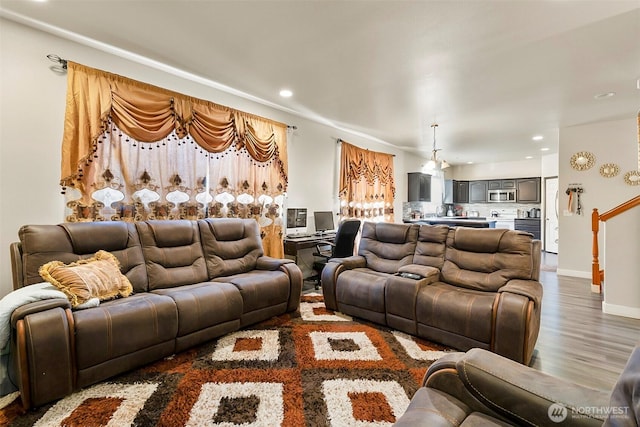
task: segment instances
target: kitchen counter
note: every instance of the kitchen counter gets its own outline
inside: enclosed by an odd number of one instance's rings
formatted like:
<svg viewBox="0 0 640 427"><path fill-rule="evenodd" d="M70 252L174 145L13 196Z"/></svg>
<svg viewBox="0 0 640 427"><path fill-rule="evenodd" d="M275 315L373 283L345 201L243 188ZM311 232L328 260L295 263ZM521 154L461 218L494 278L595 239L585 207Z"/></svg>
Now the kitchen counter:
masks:
<svg viewBox="0 0 640 427"><path fill-rule="evenodd" d="M487 219L480 217L432 217L428 218L409 220L404 220L405 223L412 223L436 225L448 225L452 227L463 226L463 227L484 228L495 228L496 219Z"/></svg>

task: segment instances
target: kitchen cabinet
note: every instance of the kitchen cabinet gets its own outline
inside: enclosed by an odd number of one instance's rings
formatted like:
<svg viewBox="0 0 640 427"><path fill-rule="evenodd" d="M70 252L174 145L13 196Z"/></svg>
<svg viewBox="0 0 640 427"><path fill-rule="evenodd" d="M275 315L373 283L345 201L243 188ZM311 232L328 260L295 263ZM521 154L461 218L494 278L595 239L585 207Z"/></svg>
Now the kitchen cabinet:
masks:
<svg viewBox="0 0 640 427"><path fill-rule="evenodd" d="M536 204L541 202L541 188L540 177L534 178L522 178L516 180L516 188L517 190L516 195L518 203L536 203Z"/></svg>
<svg viewBox="0 0 640 427"><path fill-rule="evenodd" d="M408 202L431 202L431 176L426 174L418 173L408 173Z"/></svg>
<svg viewBox="0 0 640 427"><path fill-rule="evenodd" d="M483 180L481 181L469 181L469 203L483 203L487 202L487 193L488 181Z"/></svg>
<svg viewBox="0 0 640 427"><path fill-rule="evenodd" d="M533 234L534 238L540 240L541 236L541 222L540 218L516 218L514 221L514 229L527 232Z"/></svg>
<svg viewBox="0 0 640 427"><path fill-rule="evenodd" d="M462 203L469 203L469 181L445 180L444 194L443 201L445 204Z"/></svg>
<svg viewBox="0 0 640 427"><path fill-rule="evenodd" d="M453 185L454 193L453 191L454 199L454 203L469 203L469 181L454 181L454 187Z"/></svg>
<svg viewBox="0 0 640 427"><path fill-rule="evenodd" d="M516 180L514 179L505 179L503 180L489 180L488 183L488 190L516 189Z"/></svg>

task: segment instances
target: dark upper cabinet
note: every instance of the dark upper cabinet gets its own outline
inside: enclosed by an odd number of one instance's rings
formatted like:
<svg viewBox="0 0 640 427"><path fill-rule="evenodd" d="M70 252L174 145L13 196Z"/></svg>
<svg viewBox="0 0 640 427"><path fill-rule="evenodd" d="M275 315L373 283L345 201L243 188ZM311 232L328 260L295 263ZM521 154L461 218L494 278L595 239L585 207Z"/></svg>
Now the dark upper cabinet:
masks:
<svg viewBox="0 0 640 427"><path fill-rule="evenodd" d="M518 203L541 203L541 181L539 177L536 178L522 178L516 180L516 188L517 190L516 195Z"/></svg>
<svg viewBox="0 0 640 427"><path fill-rule="evenodd" d="M451 204L452 203L469 203L469 181L445 180L444 186L444 190L443 203Z"/></svg>
<svg viewBox="0 0 640 427"><path fill-rule="evenodd" d="M502 188L502 181L500 180L491 180L489 181L488 182L488 190L498 190Z"/></svg>
<svg viewBox="0 0 640 427"><path fill-rule="evenodd" d="M454 203L469 203L469 181L454 181L454 187L453 185L454 193Z"/></svg>
<svg viewBox="0 0 640 427"><path fill-rule="evenodd" d="M408 173L408 202L415 202L417 201L422 202L431 202L431 176L426 174L418 173Z"/></svg>
<svg viewBox="0 0 640 427"><path fill-rule="evenodd" d="M504 180L489 180L488 183L488 190L516 189L516 180L514 179L506 179Z"/></svg>
<svg viewBox="0 0 640 427"><path fill-rule="evenodd" d="M487 202L488 181L482 180L484 181L469 181L469 203L482 203Z"/></svg>
<svg viewBox="0 0 640 427"><path fill-rule="evenodd" d="M514 179L511 179L507 180L501 180L502 189L516 189L516 180Z"/></svg>

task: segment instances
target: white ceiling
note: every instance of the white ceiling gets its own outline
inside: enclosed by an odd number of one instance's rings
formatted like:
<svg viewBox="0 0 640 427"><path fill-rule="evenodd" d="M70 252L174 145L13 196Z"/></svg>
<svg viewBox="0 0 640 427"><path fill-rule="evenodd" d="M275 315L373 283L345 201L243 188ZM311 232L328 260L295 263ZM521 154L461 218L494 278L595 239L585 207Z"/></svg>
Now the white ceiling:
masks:
<svg viewBox="0 0 640 427"><path fill-rule="evenodd" d="M62 30L136 54L233 88L300 115L351 130L395 146L429 155L433 141L431 123L438 122L437 146L443 150L439 156L454 164L523 160L527 156L540 157L543 146L556 153L559 128L600 121L634 117L640 107L640 0L462 1L268 1L113 1L109 0L75 1L51 0L47 2L0 0L0 16L59 34ZM280 98L278 91L286 86L295 93L290 99ZM596 100L594 95L615 91L614 97ZM539 143L530 139L537 134L546 137Z"/></svg>

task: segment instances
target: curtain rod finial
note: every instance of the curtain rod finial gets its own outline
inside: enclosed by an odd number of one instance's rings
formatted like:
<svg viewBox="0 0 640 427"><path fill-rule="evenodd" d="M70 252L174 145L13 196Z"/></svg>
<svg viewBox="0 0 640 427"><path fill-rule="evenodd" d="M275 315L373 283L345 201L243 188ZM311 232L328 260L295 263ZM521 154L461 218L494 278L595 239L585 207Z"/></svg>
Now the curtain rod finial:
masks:
<svg viewBox="0 0 640 427"><path fill-rule="evenodd" d="M50 61L58 63L62 68L62 69L66 70L67 68L67 60L66 60L62 58L57 55L53 54L48 54L47 57Z"/></svg>

